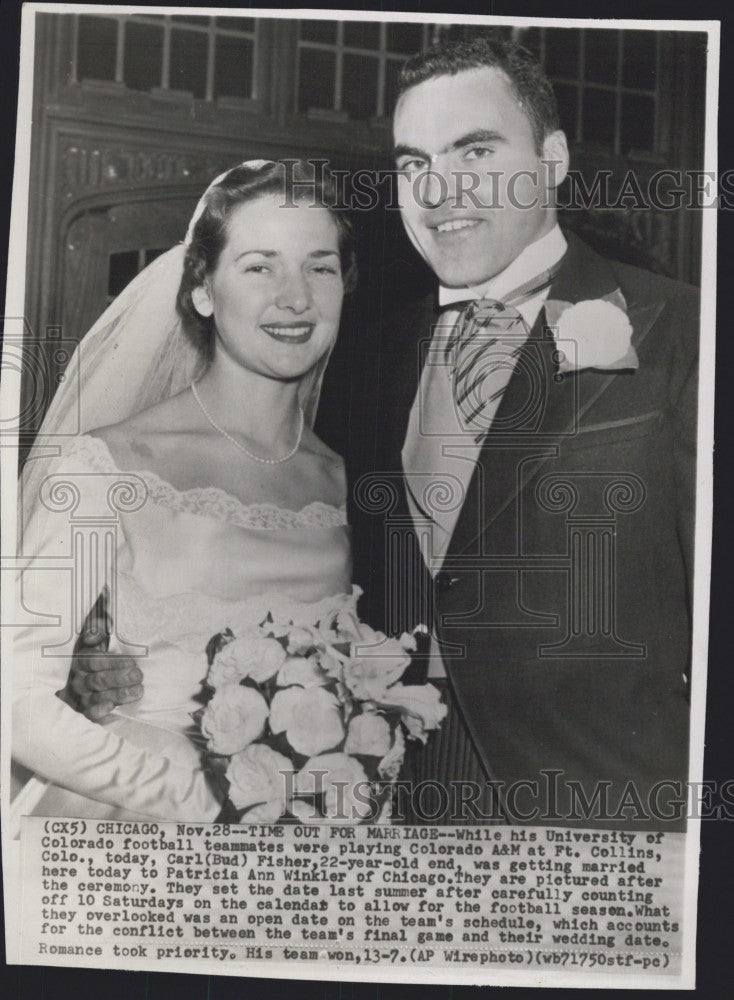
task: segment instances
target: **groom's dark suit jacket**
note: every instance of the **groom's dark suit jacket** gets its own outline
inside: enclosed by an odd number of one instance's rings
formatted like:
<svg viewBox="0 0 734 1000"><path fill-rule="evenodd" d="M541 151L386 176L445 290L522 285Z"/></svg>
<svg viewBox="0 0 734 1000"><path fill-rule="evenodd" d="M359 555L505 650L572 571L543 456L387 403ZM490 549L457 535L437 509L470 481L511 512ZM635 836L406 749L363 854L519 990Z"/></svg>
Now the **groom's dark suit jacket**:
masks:
<svg viewBox="0 0 734 1000"><path fill-rule="evenodd" d="M575 782L590 802L599 783L605 781L609 816L617 815L621 796L632 806L621 825L674 829L683 825L647 819L658 782L684 782L687 776L699 305L693 289L632 267L606 261L569 233L569 246L548 298L572 303L600 298L620 289L625 299L640 367L635 371L580 370L560 377L554 343L543 308L503 397L461 509L444 565L433 588L420 558L406 504L400 455L421 372L421 344L427 344L436 315L434 297L389 317L351 350L347 453L355 552L355 579L366 589L364 617L375 625L409 628L433 614L454 696L489 779L502 782L538 781L538 797L527 787L505 806L520 821L543 821L543 815L528 816L534 806L582 826L593 825L569 796L565 782ZM543 769L557 771L558 802L545 802ZM665 785L659 796L659 808L671 809L676 789ZM620 826L600 815L596 825Z"/></svg>

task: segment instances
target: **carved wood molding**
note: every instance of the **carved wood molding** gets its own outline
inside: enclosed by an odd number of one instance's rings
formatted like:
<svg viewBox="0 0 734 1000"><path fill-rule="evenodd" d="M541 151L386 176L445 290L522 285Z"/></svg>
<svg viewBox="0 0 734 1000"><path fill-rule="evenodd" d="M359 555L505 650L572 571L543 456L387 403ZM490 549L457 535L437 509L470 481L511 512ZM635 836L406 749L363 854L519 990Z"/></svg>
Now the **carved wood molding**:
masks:
<svg viewBox="0 0 734 1000"><path fill-rule="evenodd" d="M123 141L94 142L87 135L59 137L59 157L58 190L66 211L71 200L105 190L111 194L122 194L144 187L197 184L202 190L215 175L236 161L228 151L201 152L166 150L151 146L129 134Z"/></svg>

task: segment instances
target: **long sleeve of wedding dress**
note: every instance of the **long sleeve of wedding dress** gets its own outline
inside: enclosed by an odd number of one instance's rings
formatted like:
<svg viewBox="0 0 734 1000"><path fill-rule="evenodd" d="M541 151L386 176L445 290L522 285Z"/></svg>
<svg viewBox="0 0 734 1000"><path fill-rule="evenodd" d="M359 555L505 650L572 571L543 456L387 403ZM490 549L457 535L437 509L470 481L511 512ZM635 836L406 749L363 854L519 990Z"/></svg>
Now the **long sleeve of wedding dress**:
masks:
<svg viewBox="0 0 734 1000"><path fill-rule="evenodd" d="M118 734L116 725L94 725L63 702L56 694L66 683L75 639L83 620L104 586L114 588L119 555L125 540L119 510L133 509L146 488L142 479L125 473L106 472L86 465L83 450L73 445L62 457L49 462L39 495L23 534L21 556L26 562L17 584L21 618L34 623L18 630L13 646L12 698L13 706L12 750L14 759L47 780L97 802L161 819L214 820L220 807L194 752L188 755L153 750Z"/></svg>

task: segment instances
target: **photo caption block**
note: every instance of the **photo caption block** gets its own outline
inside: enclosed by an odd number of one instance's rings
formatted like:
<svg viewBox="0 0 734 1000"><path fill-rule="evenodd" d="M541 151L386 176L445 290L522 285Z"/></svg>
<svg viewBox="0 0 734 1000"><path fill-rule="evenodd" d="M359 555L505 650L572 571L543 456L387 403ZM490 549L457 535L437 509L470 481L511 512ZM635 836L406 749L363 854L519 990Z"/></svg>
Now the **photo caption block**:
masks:
<svg viewBox="0 0 734 1000"><path fill-rule="evenodd" d="M22 821L23 892L20 912L22 964L116 967L207 960L222 963L329 962L356 967L456 967L492 970L514 968L679 975L682 941L684 834L515 827L354 827L323 824L280 826L67 820L32 817Z"/></svg>

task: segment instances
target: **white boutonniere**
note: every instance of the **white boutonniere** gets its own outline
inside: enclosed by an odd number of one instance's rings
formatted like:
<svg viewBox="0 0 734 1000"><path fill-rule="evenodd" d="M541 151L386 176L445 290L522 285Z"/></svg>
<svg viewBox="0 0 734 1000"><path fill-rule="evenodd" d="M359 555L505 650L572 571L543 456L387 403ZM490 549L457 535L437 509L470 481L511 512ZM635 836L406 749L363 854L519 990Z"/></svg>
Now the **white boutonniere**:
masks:
<svg viewBox="0 0 734 1000"><path fill-rule="evenodd" d="M559 300L547 300L545 304L547 325L552 329L557 348L559 373L568 373L590 368L605 370L633 370L639 368L639 360L631 339L633 330L628 318L626 302L621 292L617 290L609 295L599 299L581 301L575 304Z"/></svg>

